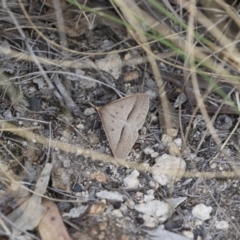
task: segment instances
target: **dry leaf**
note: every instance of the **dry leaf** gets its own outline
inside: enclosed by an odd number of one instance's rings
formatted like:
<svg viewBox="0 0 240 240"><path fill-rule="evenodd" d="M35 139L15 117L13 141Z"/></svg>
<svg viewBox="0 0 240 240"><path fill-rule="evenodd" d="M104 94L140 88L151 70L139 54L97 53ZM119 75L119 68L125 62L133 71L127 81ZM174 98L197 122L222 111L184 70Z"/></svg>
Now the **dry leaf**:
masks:
<svg viewBox="0 0 240 240"><path fill-rule="evenodd" d="M18 228L24 231L27 230L32 230L37 226L43 215L45 211L45 206L44 208L41 204L42 199L41 195L45 193L49 180L52 167L52 165L48 163L44 168L42 171L41 175L36 185L35 192L28 201L25 202L7 216L10 221L14 223ZM14 227L13 232L15 235L19 230L15 229Z"/></svg>
<svg viewBox="0 0 240 240"><path fill-rule="evenodd" d="M97 108L106 134L112 151L115 158L123 160L127 158L138 137L138 132L142 127L146 118L149 108L149 99L148 95L144 94L136 94L134 95L117 100L103 107Z"/></svg>
<svg viewBox="0 0 240 240"><path fill-rule="evenodd" d="M51 240L56 239L67 240L71 240L71 239L68 233L62 220L62 218L57 207L55 203L49 200L45 199L42 204L47 210L45 213L38 226L38 231L40 235L42 240Z"/></svg>

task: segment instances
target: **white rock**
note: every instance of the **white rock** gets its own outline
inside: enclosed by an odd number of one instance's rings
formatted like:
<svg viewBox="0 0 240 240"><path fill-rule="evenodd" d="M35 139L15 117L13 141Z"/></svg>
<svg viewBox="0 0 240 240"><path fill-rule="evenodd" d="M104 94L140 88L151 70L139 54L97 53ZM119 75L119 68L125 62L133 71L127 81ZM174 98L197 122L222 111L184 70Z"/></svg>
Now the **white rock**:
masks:
<svg viewBox="0 0 240 240"><path fill-rule="evenodd" d="M11 53L11 49L10 45L8 41L5 40L1 42L1 47L4 48L4 54L10 55L9 54ZM4 72L4 69L3 70Z"/></svg>
<svg viewBox="0 0 240 240"><path fill-rule="evenodd" d="M174 106L173 104L174 108L178 108L180 104L181 106L183 102L184 103L187 99L186 95L182 92L182 93L179 94L175 101Z"/></svg>
<svg viewBox="0 0 240 240"><path fill-rule="evenodd" d="M121 204L120 210L123 212L127 212L128 210L127 206L125 204Z"/></svg>
<svg viewBox="0 0 240 240"><path fill-rule="evenodd" d="M81 130L84 130L85 128L86 127L82 124L78 124L76 127Z"/></svg>
<svg viewBox="0 0 240 240"><path fill-rule="evenodd" d="M120 193L116 192L103 191L99 191L101 192L96 193L96 196L101 199L104 199L112 201L123 202L123 197Z"/></svg>
<svg viewBox="0 0 240 240"><path fill-rule="evenodd" d="M144 125L140 131L141 136L142 135L146 135L147 131L147 129Z"/></svg>
<svg viewBox="0 0 240 240"><path fill-rule="evenodd" d="M143 195L143 193L138 191L139 192L136 192L135 196L137 199L141 199Z"/></svg>
<svg viewBox="0 0 240 240"><path fill-rule="evenodd" d="M149 184L150 187L155 188L156 188L156 183L154 181L150 181Z"/></svg>
<svg viewBox="0 0 240 240"><path fill-rule="evenodd" d="M166 145L171 142L172 142L172 137L168 136L167 134L163 134L161 140L162 143Z"/></svg>
<svg viewBox="0 0 240 240"><path fill-rule="evenodd" d="M194 217L199 218L199 219L204 221L209 219L211 218L210 214L212 210L212 207L211 206L207 206L201 203L201 204L196 205L192 210L192 213Z"/></svg>
<svg viewBox="0 0 240 240"><path fill-rule="evenodd" d="M148 202L154 200L154 196L152 195L144 195L144 202Z"/></svg>
<svg viewBox="0 0 240 240"><path fill-rule="evenodd" d="M175 233L165 230L163 226L159 225L156 229L151 230L143 229L150 237L147 239L158 240L189 240L188 238L177 233Z"/></svg>
<svg viewBox="0 0 240 240"><path fill-rule="evenodd" d="M126 206L131 209L134 209L135 203L133 200L129 199L127 199L127 201L125 203Z"/></svg>
<svg viewBox="0 0 240 240"><path fill-rule="evenodd" d="M104 40L101 45L100 47L102 50L106 50L116 44L112 41L110 40Z"/></svg>
<svg viewBox="0 0 240 240"><path fill-rule="evenodd" d="M122 62L121 58L119 54L110 54L106 56L106 57L96 61L95 63L99 68L101 70L105 71L109 73L116 79L118 79L119 78L121 74Z"/></svg>
<svg viewBox="0 0 240 240"><path fill-rule="evenodd" d="M180 138L176 138L174 141L174 142L181 150L182 144L182 139Z"/></svg>
<svg viewBox="0 0 240 240"><path fill-rule="evenodd" d="M45 85L45 81L41 78L36 78L32 80L33 82L37 84L39 89L43 89Z"/></svg>
<svg viewBox="0 0 240 240"><path fill-rule="evenodd" d="M227 231L229 227L229 223L226 221L220 221L218 222L217 222L215 226L216 226L217 229L226 231L226 229Z"/></svg>
<svg viewBox="0 0 240 240"><path fill-rule="evenodd" d="M149 147L148 147L143 150L146 155L149 155L153 153L155 151Z"/></svg>
<svg viewBox="0 0 240 240"><path fill-rule="evenodd" d="M9 109L4 112L3 113L4 118L8 120L8 119L12 119L13 118L12 111L11 113L10 109Z"/></svg>
<svg viewBox="0 0 240 240"><path fill-rule="evenodd" d="M154 158L158 157L159 153L158 155L158 152L153 152L152 154L151 152L151 157Z"/></svg>
<svg viewBox="0 0 240 240"><path fill-rule="evenodd" d="M199 219L196 219L195 224L195 226L202 226L203 225L203 221Z"/></svg>
<svg viewBox="0 0 240 240"><path fill-rule="evenodd" d="M182 158L173 156L167 154L163 154L163 155L159 157L155 160L155 164L153 167L153 179L158 183L164 186L165 185L166 185L172 180L174 180L179 181L183 175L185 171L186 164L184 160Z"/></svg>
<svg viewBox="0 0 240 240"><path fill-rule="evenodd" d="M147 194L150 195L154 195L154 191L155 192L153 189L149 189L148 191L147 189Z"/></svg>
<svg viewBox="0 0 240 240"><path fill-rule="evenodd" d="M145 214L141 217L144 219L144 226L150 228L154 228L158 226L158 220L155 218L147 214Z"/></svg>
<svg viewBox="0 0 240 240"><path fill-rule="evenodd" d="M111 214L115 217L119 218L123 217L123 215L121 211L122 210L116 209L112 211Z"/></svg>
<svg viewBox="0 0 240 240"><path fill-rule="evenodd" d="M95 113L96 112L94 108L86 108L84 111L84 115L89 116Z"/></svg>
<svg viewBox="0 0 240 240"><path fill-rule="evenodd" d="M86 90L85 89L95 88L97 85L97 83L93 81L86 79L84 79L84 78L80 76L80 77L77 78L79 88ZM82 74L80 75L84 75L86 74Z"/></svg>
<svg viewBox="0 0 240 240"><path fill-rule="evenodd" d="M85 213L88 208L88 206L79 206L81 207L73 208L68 212L70 213L65 213L64 212L63 217L75 218L78 218L81 214Z"/></svg>
<svg viewBox="0 0 240 240"><path fill-rule="evenodd" d="M213 169L214 169L218 166L217 163L214 162L210 164L210 168Z"/></svg>
<svg viewBox="0 0 240 240"><path fill-rule="evenodd" d="M158 93L154 91L150 90L146 91L146 93L149 97L151 100L155 100L158 96Z"/></svg>
<svg viewBox="0 0 240 240"><path fill-rule="evenodd" d="M127 176L123 181L125 186L129 188L137 188L139 185L139 181L138 177L140 174L137 170L133 170L130 175Z"/></svg>
<svg viewBox="0 0 240 240"><path fill-rule="evenodd" d="M169 182L169 177L168 176L163 174L159 175L157 174L153 174L153 179L158 183L163 186L167 185Z"/></svg>
<svg viewBox="0 0 240 240"><path fill-rule="evenodd" d="M167 144L167 148L170 155L177 156L181 156L181 152L180 152L179 148L175 142L171 142Z"/></svg>
<svg viewBox="0 0 240 240"><path fill-rule="evenodd" d="M146 214L147 214L156 218L157 218L160 223L161 223L167 220L168 218L169 206L167 202L157 200L153 200L146 203L139 204L134 207L136 211Z"/></svg>

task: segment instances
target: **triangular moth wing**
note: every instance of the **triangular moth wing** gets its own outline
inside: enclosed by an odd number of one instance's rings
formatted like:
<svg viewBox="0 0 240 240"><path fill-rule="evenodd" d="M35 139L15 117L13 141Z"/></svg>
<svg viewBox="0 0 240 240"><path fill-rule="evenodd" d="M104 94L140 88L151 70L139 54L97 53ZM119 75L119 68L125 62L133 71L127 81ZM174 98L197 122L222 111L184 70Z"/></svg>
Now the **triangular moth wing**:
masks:
<svg viewBox="0 0 240 240"><path fill-rule="evenodd" d="M134 95L117 100L103 107L100 107L98 110L102 121L103 127L107 136L110 146L114 156L119 159L126 159L138 137L138 131L143 125L148 111L149 105L149 97L145 94L136 94Z"/></svg>

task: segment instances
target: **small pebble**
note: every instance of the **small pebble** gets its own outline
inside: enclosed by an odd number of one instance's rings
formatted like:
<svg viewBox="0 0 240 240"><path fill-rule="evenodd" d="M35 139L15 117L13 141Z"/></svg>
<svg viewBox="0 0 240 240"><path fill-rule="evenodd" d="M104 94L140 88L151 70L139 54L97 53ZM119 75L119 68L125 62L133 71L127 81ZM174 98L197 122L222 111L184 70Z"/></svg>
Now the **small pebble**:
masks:
<svg viewBox="0 0 240 240"><path fill-rule="evenodd" d="M13 117L13 116L10 110L9 109L7 110L4 112L3 112L2 116L3 114L4 118L8 120L8 119L12 119Z"/></svg>
<svg viewBox="0 0 240 240"><path fill-rule="evenodd" d="M150 90L146 91L146 93L149 97L151 100L155 100L158 96L158 93L154 91Z"/></svg>
<svg viewBox="0 0 240 240"><path fill-rule="evenodd" d="M142 218L143 218L144 222L144 226L150 228L156 228L158 225L158 220L155 218L147 214L144 214Z"/></svg>
<svg viewBox="0 0 240 240"><path fill-rule="evenodd" d="M206 205L202 203L197 205L192 209L192 212L193 216L203 221L207 220L211 218L210 214L212 211L212 207L210 206L206 206Z"/></svg>
<svg viewBox="0 0 240 240"><path fill-rule="evenodd" d="M178 133L178 130L173 128L171 129L167 129L167 135L171 137L176 137Z"/></svg>
<svg viewBox="0 0 240 240"><path fill-rule="evenodd" d="M142 135L146 135L147 131L147 128L143 126L141 130L140 131L141 136Z"/></svg>
<svg viewBox="0 0 240 240"><path fill-rule="evenodd" d="M139 185L139 181L138 177L140 174L137 170L133 170L130 175L126 177L123 181L125 186L129 188L137 188Z"/></svg>
<svg viewBox="0 0 240 240"><path fill-rule="evenodd" d="M169 204L163 201L155 200L153 200L146 203L138 204L137 204L134 206L135 210L144 214L147 214L156 218L160 223L165 222L168 218L169 210Z"/></svg>
<svg viewBox="0 0 240 240"><path fill-rule="evenodd" d="M152 154L151 152L151 157L154 158L158 157L159 153L158 155L158 152L153 152Z"/></svg>
<svg viewBox="0 0 240 240"><path fill-rule="evenodd" d="M101 199L106 199L106 200L123 202L123 197L120 193L116 192L103 191L99 191L101 192L96 193L96 196Z"/></svg>
<svg viewBox="0 0 240 240"><path fill-rule="evenodd" d="M226 231L226 229L227 231L229 227L229 223L226 221L220 221L218 222L217 222L215 226L216 226L217 229Z"/></svg>
<svg viewBox="0 0 240 240"><path fill-rule="evenodd" d="M76 127L81 130L84 130L85 128L86 127L82 124L78 124Z"/></svg>
<svg viewBox="0 0 240 240"><path fill-rule="evenodd" d="M183 147L182 146L182 139L180 138L176 138L174 141L179 148Z"/></svg>
<svg viewBox="0 0 240 240"><path fill-rule="evenodd" d="M178 156L182 156L181 155L179 148L175 142L171 142L167 144L168 151L170 155Z"/></svg>
<svg viewBox="0 0 240 240"><path fill-rule="evenodd" d="M217 163L211 163L210 166L211 169L215 169L217 167Z"/></svg>
<svg viewBox="0 0 240 240"><path fill-rule="evenodd" d="M104 213L106 206L106 201L103 200L99 202L96 202L91 206L89 210L89 214L100 215Z"/></svg>
<svg viewBox="0 0 240 240"><path fill-rule="evenodd" d="M113 210L111 214L116 217L119 218L123 217L123 215L121 211L122 210L116 209L114 210Z"/></svg>
<svg viewBox="0 0 240 240"><path fill-rule="evenodd" d="M161 140L162 143L166 145L167 144L171 142L172 142L172 137L168 136L167 134L163 134Z"/></svg>
<svg viewBox="0 0 240 240"><path fill-rule="evenodd" d="M81 215L85 213L88 208L88 206L81 206L79 207L78 207L70 209L69 213L64 213L63 216L71 218L77 218L81 216Z"/></svg>
<svg viewBox="0 0 240 240"><path fill-rule="evenodd" d="M150 187L155 188L156 187L156 183L153 181L151 181L148 183Z"/></svg>
<svg viewBox="0 0 240 240"><path fill-rule="evenodd" d="M155 164L153 170L153 178L155 181L163 186L169 184L172 179L170 175L166 174L169 172L173 175L171 176L176 176L178 177L174 178L175 181L179 181L184 173L185 172L186 162L181 158L166 154L163 154L163 155L157 158L156 157ZM165 174L160 172L163 171L167 173Z"/></svg>
<svg viewBox="0 0 240 240"><path fill-rule="evenodd" d="M106 182L106 175L104 173L100 172L98 172L95 177L96 180L101 183L104 182Z"/></svg>
<svg viewBox="0 0 240 240"><path fill-rule="evenodd" d="M154 200L154 196L152 195L144 195L144 202L148 202Z"/></svg>
<svg viewBox="0 0 240 240"><path fill-rule="evenodd" d="M134 209L135 203L133 200L129 199L127 199L127 201L125 203L126 206L131 209Z"/></svg>
<svg viewBox="0 0 240 240"><path fill-rule="evenodd" d="M136 192L135 197L138 202L142 200L143 198L143 193L141 192Z"/></svg>
<svg viewBox="0 0 240 240"><path fill-rule="evenodd" d="M78 182L77 185L76 183L72 189L72 191L76 192L80 192L84 190L83 189L82 184L81 186Z"/></svg>
<svg viewBox="0 0 240 240"><path fill-rule="evenodd" d="M120 210L123 212L127 212L128 210L127 206L125 204L121 204Z"/></svg>
<svg viewBox="0 0 240 240"><path fill-rule="evenodd" d="M148 147L143 150L146 155L149 155L153 153L154 151L154 150Z"/></svg>
<svg viewBox="0 0 240 240"><path fill-rule="evenodd" d="M150 195L154 195L154 190L153 189L149 189L148 191L147 189L147 194Z"/></svg>
<svg viewBox="0 0 240 240"><path fill-rule="evenodd" d="M89 116L95 113L96 112L94 108L86 108L84 111L84 115Z"/></svg>

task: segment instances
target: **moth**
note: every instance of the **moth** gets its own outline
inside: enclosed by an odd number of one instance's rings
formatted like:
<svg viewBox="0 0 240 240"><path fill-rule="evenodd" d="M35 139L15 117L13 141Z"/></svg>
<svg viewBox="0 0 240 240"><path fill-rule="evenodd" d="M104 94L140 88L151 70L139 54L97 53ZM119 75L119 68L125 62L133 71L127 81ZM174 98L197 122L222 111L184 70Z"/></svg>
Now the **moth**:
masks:
<svg viewBox="0 0 240 240"><path fill-rule="evenodd" d="M149 98L147 94L133 94L135 95L128 96L112 102L102 107L96 108L100 116L104 130L106 134L110 147L115 158L118 159L125 160L129 154L136 141L138 137L138 132L142 127L145 121L149 108Z"/></svg>

